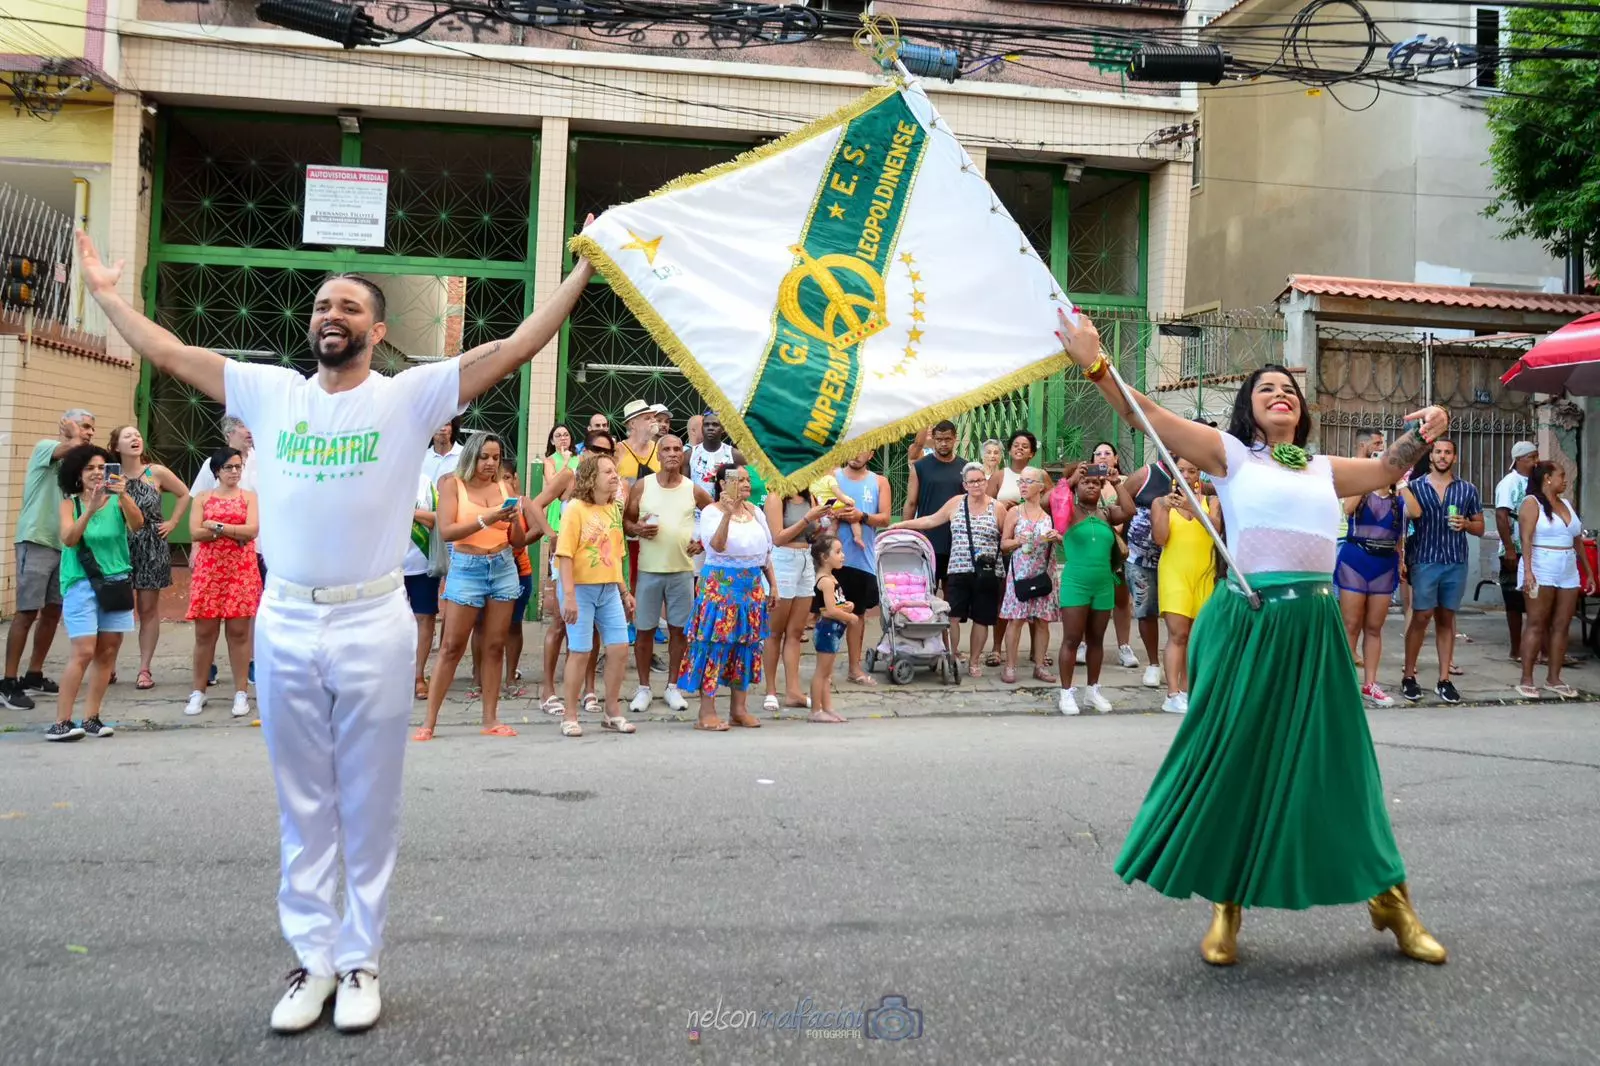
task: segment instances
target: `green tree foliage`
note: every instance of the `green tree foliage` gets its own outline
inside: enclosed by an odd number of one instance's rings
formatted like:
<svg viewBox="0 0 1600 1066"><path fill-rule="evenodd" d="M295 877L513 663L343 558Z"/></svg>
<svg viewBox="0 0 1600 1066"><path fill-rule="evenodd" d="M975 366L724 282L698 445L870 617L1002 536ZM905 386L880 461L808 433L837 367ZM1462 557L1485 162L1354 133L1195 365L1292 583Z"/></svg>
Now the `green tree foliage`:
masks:
<svg viewBox="0 0 1600 1066"><path fill-rule="evenodd" d="M1488 103L1489 124L1493 137L1490 159L1497 199L1484 213L1503 222L1503 238L1531 237L1540 241L1557 257L1566 257L1575 236L1589 264L1600 260L1600 62L1593 59L1540 58L1515 60L1501 80L1502 94ZM1510 48L1517 51L1536 49L1600 50L1600 5L1593 11L1554 11L1516 8L1510 12Z"/></svg>

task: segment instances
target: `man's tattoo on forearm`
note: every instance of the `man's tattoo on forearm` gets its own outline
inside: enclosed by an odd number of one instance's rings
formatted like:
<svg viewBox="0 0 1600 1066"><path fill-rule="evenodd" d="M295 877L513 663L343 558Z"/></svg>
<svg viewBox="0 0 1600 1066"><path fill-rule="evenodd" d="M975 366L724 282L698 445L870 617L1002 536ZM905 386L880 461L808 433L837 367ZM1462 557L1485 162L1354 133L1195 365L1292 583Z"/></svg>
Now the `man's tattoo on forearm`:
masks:
<svg viewBox="0 0 1600 1066"><path fill-rule="evenodd" d="M1384 462L1398 474L1409 471L1429 451L1431 446L1421 436L1419 431L1411 430L1398 439L1384 452Z"/></svg>
<svg viewBox="0 0 1600 1066"><path fill-rule="evenodd" d="M503 342L497 341L484 348L467 356L462 360L461 367L464 369L487 357L496 354L500 349Z"/></svg>

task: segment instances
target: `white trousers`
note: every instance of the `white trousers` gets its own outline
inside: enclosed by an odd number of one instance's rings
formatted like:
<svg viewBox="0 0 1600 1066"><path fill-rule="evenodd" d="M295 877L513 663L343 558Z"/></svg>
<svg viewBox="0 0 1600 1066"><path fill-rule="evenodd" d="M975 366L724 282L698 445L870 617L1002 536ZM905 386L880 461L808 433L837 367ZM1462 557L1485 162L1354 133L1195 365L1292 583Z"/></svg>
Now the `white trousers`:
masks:
<svg viewBox="0 0 1600 1066"><path fill-rule="evenodd" d="M359 967L377 971L387 907L387 893L398 850L403 764L413 697L415 622L402 589L373 599L334 605L317 604L275 596L269 584L255 624L258 703L280 807L281 873L278 901L282 932L310 974L327 978ZM346 903L342 919L335 900L342 845Z"/></svg>

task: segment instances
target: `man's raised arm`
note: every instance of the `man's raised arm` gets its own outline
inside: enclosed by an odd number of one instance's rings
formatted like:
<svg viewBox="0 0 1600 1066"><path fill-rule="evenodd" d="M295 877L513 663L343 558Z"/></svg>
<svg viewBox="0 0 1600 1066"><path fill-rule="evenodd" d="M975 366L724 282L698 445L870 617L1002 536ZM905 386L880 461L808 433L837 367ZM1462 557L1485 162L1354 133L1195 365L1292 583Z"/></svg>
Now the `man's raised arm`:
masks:
<svg viewBox="0 0 1600 1066"><path fill-rule="evenodd" d="M215 351L185 344L173 334L144 316L116 292L124 265L121 259L109 268L104 264L87 233L78 229L76 236L79 264L85 284L115 329L141 357L159 369L185 382L219 402L224 402L226 359Z"/></svg>
<svg viewBox="0 0 1600 1066"><path fill-rule="evenodd" d="M580 258L561 286L534 310L509 337L481 345L462 354L459 366L460 384L459 402L468 403L533 359L556 334L570 314L593 273L588 261Z"/></svg>

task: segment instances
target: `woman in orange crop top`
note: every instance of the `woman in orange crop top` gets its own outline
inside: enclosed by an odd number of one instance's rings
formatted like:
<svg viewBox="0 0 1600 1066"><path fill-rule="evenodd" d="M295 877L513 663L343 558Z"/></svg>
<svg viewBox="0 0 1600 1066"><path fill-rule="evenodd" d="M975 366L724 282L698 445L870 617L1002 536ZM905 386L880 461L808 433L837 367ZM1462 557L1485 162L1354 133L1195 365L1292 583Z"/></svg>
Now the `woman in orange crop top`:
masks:
<svg viewBox="0 0 1600 1066"><path fill-rule="evenodd" d="M484 621L480 665L482 677L483 735L513 737L516 731L497 721L504 650L512 614L521 589L513 548L525 547L528 538L522 523L512 520L519 510L517 498L508 494L500 476L504 443L494 434L473 433L464 446L455 471L439 479L438 527L443 540L449 544L450 565L442 593L447 604L441 647L430 684L426 721L413 737L419 742L432 739L441 706L481 615Z"/></svg>

